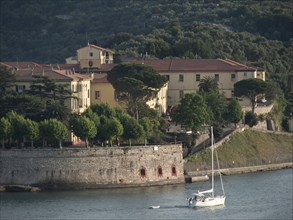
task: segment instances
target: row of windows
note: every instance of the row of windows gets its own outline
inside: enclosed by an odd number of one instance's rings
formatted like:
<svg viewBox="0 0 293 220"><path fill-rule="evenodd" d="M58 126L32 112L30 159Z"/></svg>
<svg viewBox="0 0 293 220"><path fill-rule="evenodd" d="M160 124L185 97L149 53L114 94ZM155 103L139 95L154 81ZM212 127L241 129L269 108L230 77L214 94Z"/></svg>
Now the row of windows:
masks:
<svg viewBox="0 0 293 220"><path fill-rule="evenodd" d="M106 56L107 59L109 57L109 53L107 52L102 54L104 55L102 56ZM92 57L93 57L93 52L89 52L89 56Z"/></svg>
<svg viewBox="0 0 293 220"><path fill-rule="evenodd" d="M142 167L140 170L140 175L143 179L144 178L147 176L147 172L145 167ZM157 169L157 175L160 177L164 176L163 175L163 170L161 166L158 166ZM173 176L177 176L177 173L176 166L173 165L171 168L171 175Z"/></svg>
<svg viewBox="0 0 293 220"><path fill-rule="evenodd" d="M195 81L199 82L202 79L200 74L196 74L195 77ZM184 74L179 74L179 80L180 82L184 82ZM231 80L234 81L236 80L236 74L232 73L231 76ZM215 80L218 81L219 81L220 77L219 78L219 74L215 74L214 77ZM168 75L166 75L166 77L169 81L170 80L170 76ZM246 76L246 73L243 75Z"/></svg>

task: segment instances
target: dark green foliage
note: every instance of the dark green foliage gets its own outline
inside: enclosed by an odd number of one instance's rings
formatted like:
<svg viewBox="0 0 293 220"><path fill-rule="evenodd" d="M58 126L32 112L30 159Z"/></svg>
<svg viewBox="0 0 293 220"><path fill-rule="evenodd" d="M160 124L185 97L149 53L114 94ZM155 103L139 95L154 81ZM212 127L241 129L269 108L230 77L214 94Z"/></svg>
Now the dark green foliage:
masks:
<svg viewBox="0 0 293 220"><path fill-rule="evenodd" d="M40 121L44 119L45 115L46 104L45 100L37 96L36 96L20 93L18 93L12 92L0 97L1 108L0 109L0 116L3 116L2 117L6 114L11 111L15 111L15 112L33 120Z"/></svg>
<svg viewBox="0 0 293 220"><path fill-rule="evenodd" d="M257 96L261 94L263 94L267 91L268 83L260 79L254 78L249 78L251 79L247 79L239 81L234 84L234 95L237 97L245 96L245 97L249 98L252 106L252 111L254 114L255 105L257 100Z"/></svg>
<svg viewBox="0 0 293 220"><path fill-rule="evenodd" d="M114 67L108 74L108 81L112 84L115 89L118 96L119 101L125 103L127 107L128 112L134 117L138 120L139 118L139 105L145 103L155 97L159 90L164 86L167 81L167 79L157 73L154 69L150 67L145 65L133 64L121 64Z"/></svg>
<svg viewBox="0 0 293 220"><path fill-rule="evenodd" d="M217 92L219 91L218 86L218 82L213 78L209 76L207 76L200 80L199 86L198 84L199 90L201 92L207 93L212 92Z"/></svg>
<svg viewBox="0 0 293 220"><path fill-rule="evenodd" d="M11 136L12 132L12 126L8 119L7 119L3 117L1 118L0 119L0 139L2 144L2 148L6 147L5 146L5 141Z"/></svg>
<svg viewBox="0 0 293 220"><path fill-rule="evenodd" d="M225 118L228 122L233 123L235 124L235 128L236 128L236 124L240 122L243 118L243 114L242 109L240 104L236 99L232 99L229 103L227 107L227 109L225 113Z"/></svg>
<svg viewBox="0 0 293 220"><path fill-rule="evenodd" d="M77 115L73 115L71 118L70 122L71 128L73 132L76 136L81 138L81 139L85 140L86 146L86 147L90 147L88 145L88 139L90 138L94 138L97 133L97 129L95 125L94 121L92 121L88 118L84 116Z"/></svg>
<svg viewBox="0 0 293 220"><path fill-rule="evenodd" d="M111 118L115 117L115 113L116 114L114 109L112 109L108 103L103 103L99 104L94 104L90 106L91 111L89 110L87 110L84 114L88 115L87 114L91 115L91 113L92 115L91 110L92 112L97 114L97 116L104 116L110 118Z"/></svg>
<svg viewBox="0 0 293 220"><path fill-rule="evenodd" d="M137 139L143 137L144 133L143 127L138 123L138 121L131 117L127 115L126 115L120 119L123 126L124 130L122 137L127 140L129 140L129 143L131 147L131 140L133 139Z"/></svg>
<svg viewBox="0 0 293 220"><path fill-rule="evenodd" d="M8 69L4 66L0 65L0 96L3 96L12 85L13 87L13 83L15 82L15 76L12 72L12 71Z"/></svg>
<svg viewBox="0 0 293 220"><path fill-rule="evenodd" d="M203 97L199 94L191 93L190 94L186 94L184 98L182 99L181 99L180 103L177 108L173 111L172 110L172 115L171 115L174 122L179 123L183 126L182 127L190 129L195 133L198 131L202 130L202 125L210 123L212 118L212 113L210 109L205 102Z"/></svg>
<svg viewBox="0 0 293 220"><path fill-rule="evenodd" d="M251 111L250 111L246 113L245 116L245 124L249 125L251 127L255 126L255 124L256 126L258 122L258 118L256 114Z"/></svg>
<svg viewBox="0 0 293 220"><path fill-rule="evenodd" d="M57 142L59 143L59 148L62 148L62 141L65 140L68 134L68 131L65 125L61 122L55 119L48 119L50 120L45 120L41 122L40 123L40 133L43 140L48 142L52 144L54 147Z"/></svg>

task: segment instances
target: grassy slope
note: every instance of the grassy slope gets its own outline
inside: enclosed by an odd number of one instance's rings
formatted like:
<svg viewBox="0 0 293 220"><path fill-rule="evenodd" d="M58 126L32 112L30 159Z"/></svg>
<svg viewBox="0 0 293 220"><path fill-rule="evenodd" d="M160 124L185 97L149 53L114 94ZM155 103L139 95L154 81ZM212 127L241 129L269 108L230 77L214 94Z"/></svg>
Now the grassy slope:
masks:
<svg viewBox="0 0 293 220"><path fill-rule="evenodd" d="M273 163L292 162L293 160L293 138L292 136L269 133L265 133L252 130L245 130L244 132L235 134L227 141L221 146L217 150L220 162L222 168L247 166L267 164ZM188 157L185 166L186 170L207 169L211 168L211 149L206 149L202 151Z"/></svg>

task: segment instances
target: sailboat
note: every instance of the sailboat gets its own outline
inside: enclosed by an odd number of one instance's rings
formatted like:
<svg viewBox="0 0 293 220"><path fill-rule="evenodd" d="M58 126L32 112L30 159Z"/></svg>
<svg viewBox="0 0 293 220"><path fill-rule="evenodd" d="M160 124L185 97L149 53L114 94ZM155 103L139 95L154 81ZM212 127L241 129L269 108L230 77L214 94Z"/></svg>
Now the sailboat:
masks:
<svg viewBox="0 0 293 220"><path fill-rule="evenodd" d="M212 147L211 145L212 153L212 177L211 175L212 181L212 188L208 190L204 191L199 191L195 193L192 194L190 198L188 198L188 200L189 206L198 207L209 207L223 205L225 204L225 200L226 198L223 184L221 172L219 172L220 176L221 183L222 189L222 195L217 195L217 196L214 194L214 151L216 152L214 148L214 141L213 128L211 125L211 141ZM216 154L218 169L220 169L219 164L217 153L215 153Z"/></svg>

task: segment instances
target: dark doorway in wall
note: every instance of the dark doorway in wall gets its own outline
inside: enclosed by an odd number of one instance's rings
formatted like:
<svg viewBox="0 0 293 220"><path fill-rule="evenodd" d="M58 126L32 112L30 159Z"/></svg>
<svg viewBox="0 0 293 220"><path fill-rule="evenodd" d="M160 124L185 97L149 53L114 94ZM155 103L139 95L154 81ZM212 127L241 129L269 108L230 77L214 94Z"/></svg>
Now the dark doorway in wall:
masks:
<svg viewBox="0 0 293 220"><path fill-rule="evenodd" d="M173 165L172 168L172 176L177 176L176 166Z"/></svg>
<svg viewBox="0 0 293 220"><path fill-rule="evenodd" d="M142 178L146 177L146 170L143 166L140 170L140 175Z"/></svg>
<svg viewBox="0 0 293 220"><path fill-rule="evenodd" d="M162 167L159 166L157 170L158 174L159 177L163 176L163 174Z"/></svg>

